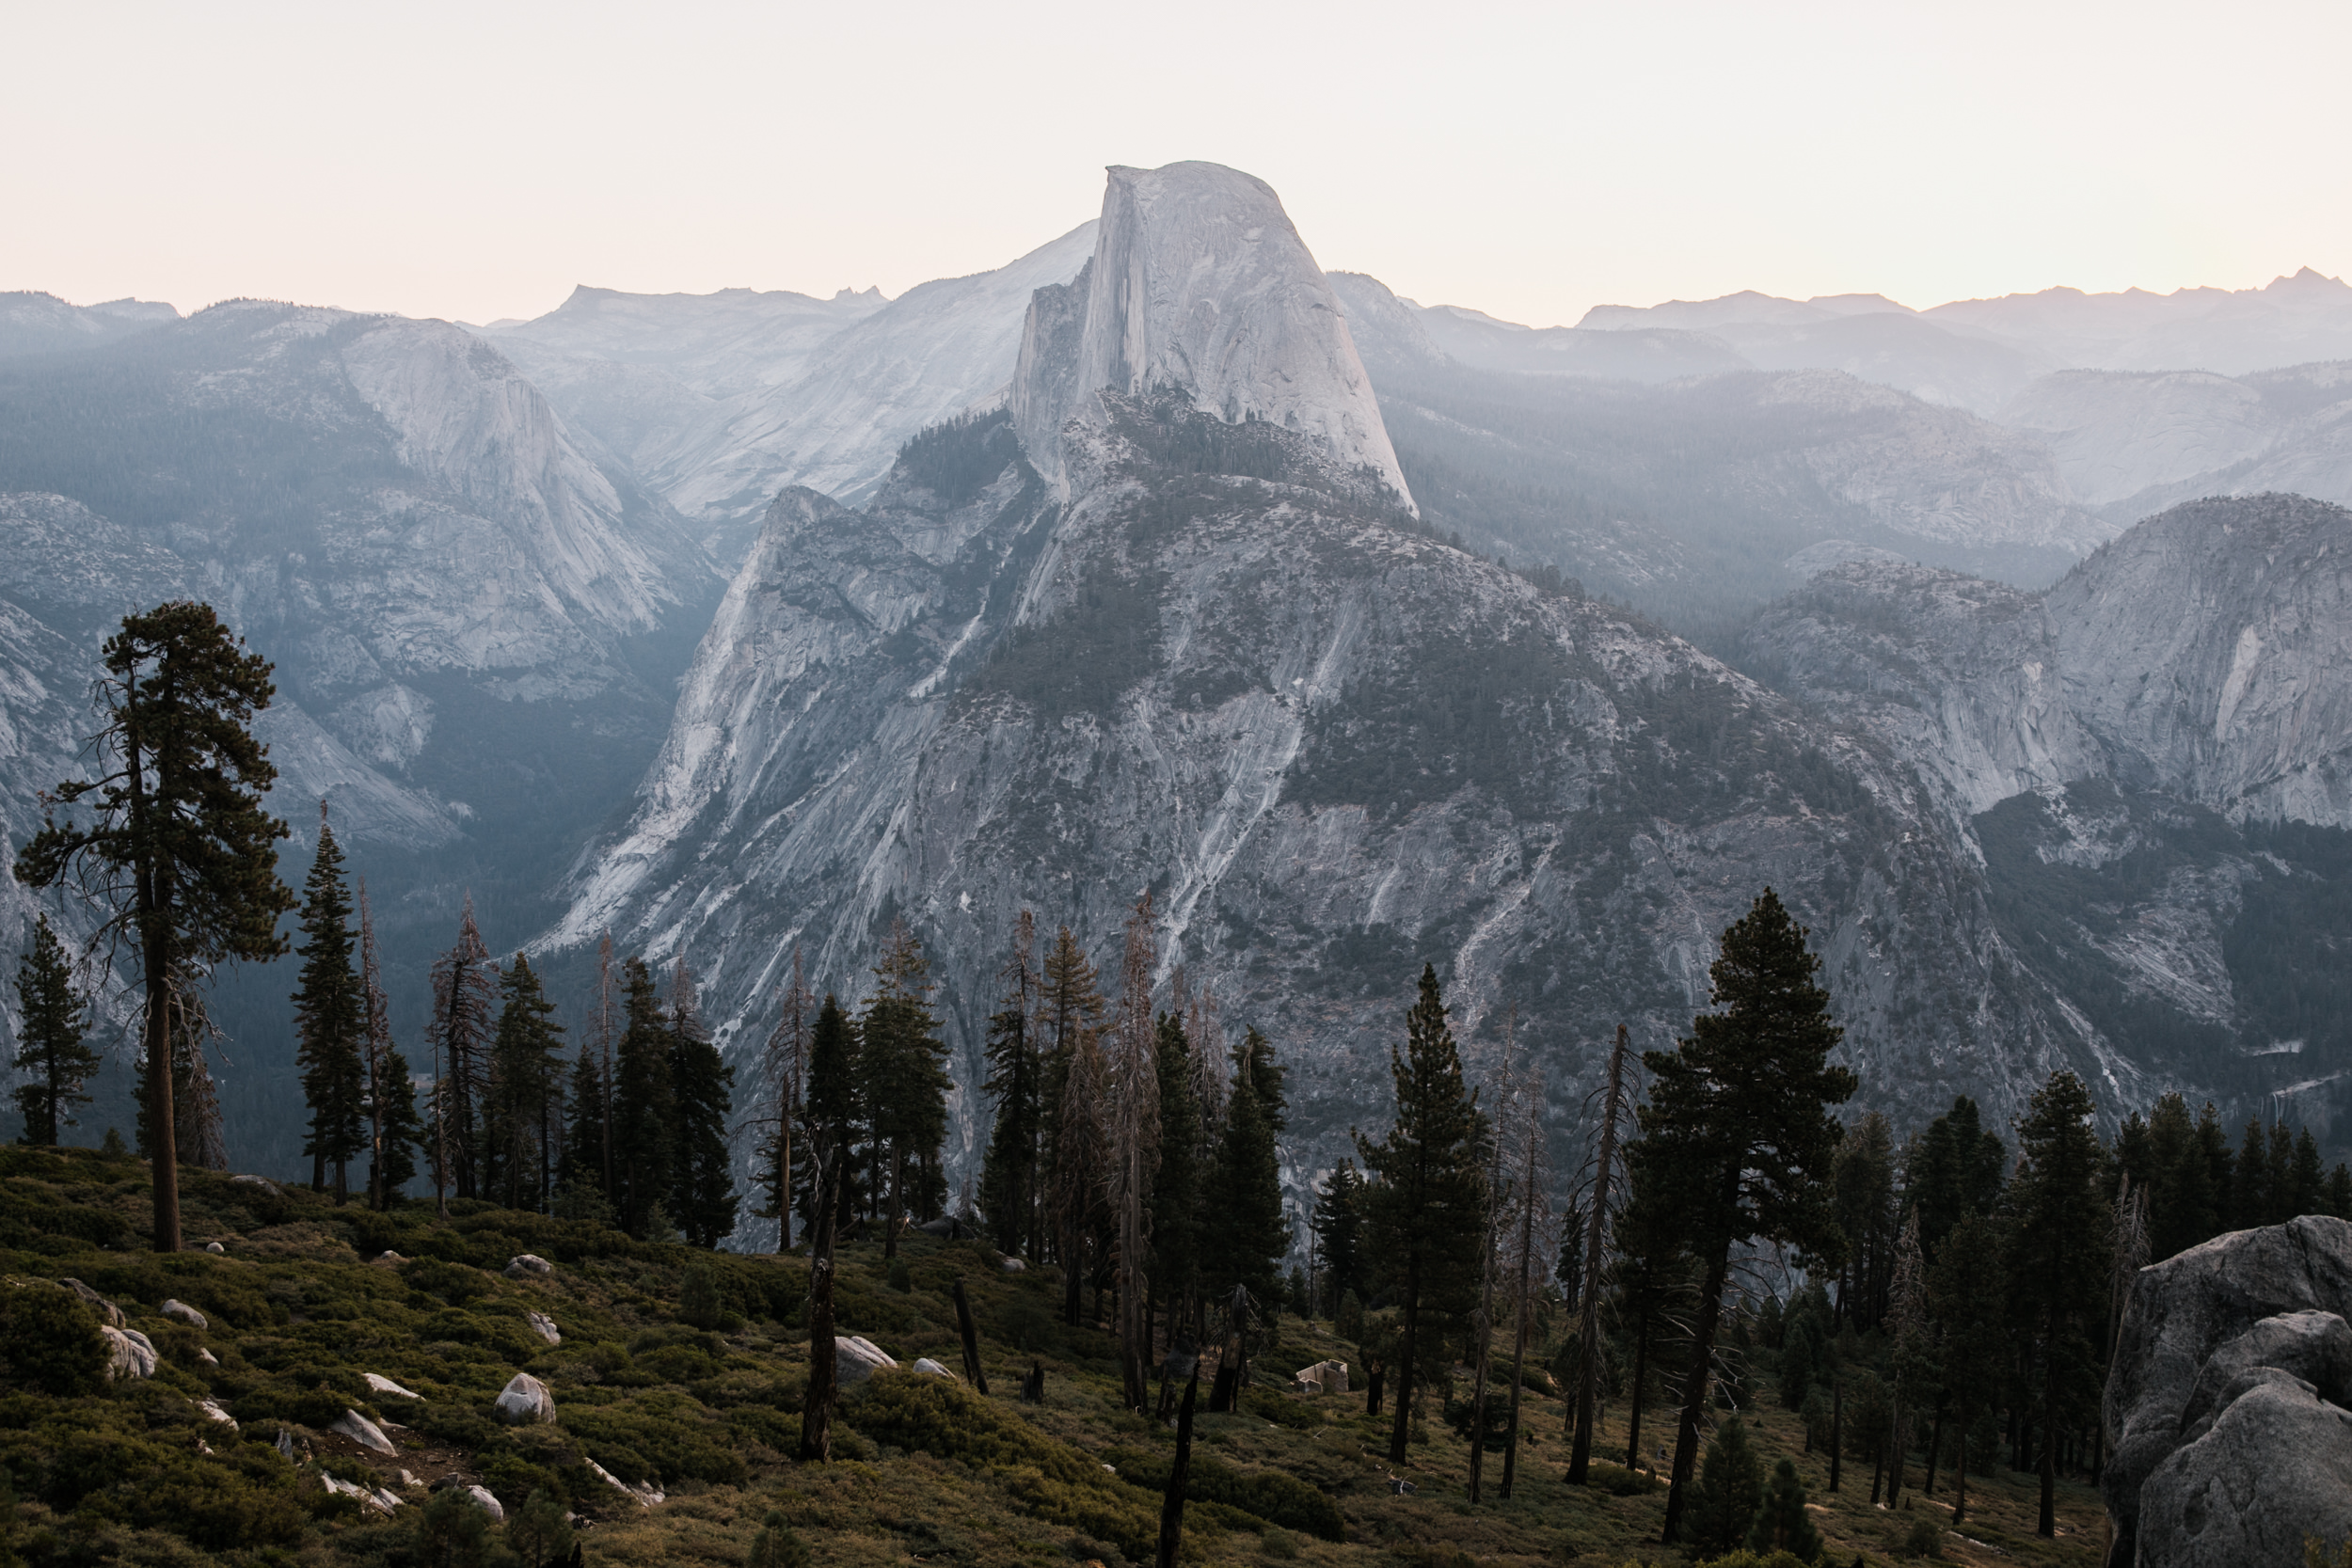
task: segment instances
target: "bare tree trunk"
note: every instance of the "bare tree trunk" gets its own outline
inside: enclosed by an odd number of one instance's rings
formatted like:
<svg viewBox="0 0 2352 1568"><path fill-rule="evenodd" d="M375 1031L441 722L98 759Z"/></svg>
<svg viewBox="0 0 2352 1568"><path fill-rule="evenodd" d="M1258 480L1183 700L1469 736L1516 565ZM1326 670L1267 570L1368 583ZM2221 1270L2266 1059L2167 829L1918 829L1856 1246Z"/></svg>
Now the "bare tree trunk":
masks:
<svg viewBox="0 0 2352 1568"><path fill-rule="evenodd" d="M1692 1344L1692 1362L1684 1392L1661 1540L1669 1544L1678 1540L1681 1518L1697 1461L1700 1421L1710 1382L1712 1354L1728 1269L1727 1249L1718 1246L1709 1260Z"/></svg>
<svg viewBox="0 0 2352 1568"><path fill-rule="evenodd" d="M1185 1343L1172 1348L1168 1365L1171 1375L1182 1375L1186 1381L1178 1417L1176 1450L1164 1494L1156 1556L1156 1568L1175 1568L1181 1540L1182 1519L1188 1479L1194 1415L1198 1386L1198 1353Z"/></svg>
<svg viewBox="0 0 2352 1568"><path fill-rule="evenodd" d="M835 1338L834 1323L834 1250L838 1223L836 1206L831 1199L842 1167L843 1152L833 1149L824 1159L818 1184L818 1222L811 1251L808 1317L810 1331L810 1367L798 1459L803 1463L826 1463L830 1457L830 1420L835 1395Z"/></svg>
<svg viewBox="0 0 2352 1568"><path fill-rule="evenodd" d="M1507 1500L1512 1495L1520 1433L1519 1416L1531 1302L1530 1276L1534 1233L1538 1130L1534 1106L1531 1105L1522 1196L1522 1227L1518 1256L1518 1308L1513 1357L1507 1442L1498 1497Z"/></svg>
<svg viewBox="0 0 2352 1568"><path fill-rule="evenodd" d="M978 1394L986 1396L989 1392L985 1372L981 1363L975 1320L968 1298L964 1281L960 1275L954 1283L952 1295L957 1313L966 1379Z"/></svg>
<svg viewBox="0 0 2352 1568"><path fill-rule="evenodd" d="M1623 1087L1623 1069L1628 1048L1628 1030L1619 1024L1613 1048L1603 1110L1604 1118L1588 1224L1580 1328L1579 1357L1573 1413L1574 1430L1567 1479L1571 1484L1585 1484L1594 1435L1594 1407L1598 1368L1597 1330L1608 1200ZM1637 1384L1635 1423L1639 1420L1639 1392ZM1629 1449L1629 1467L1634 1463Z"/></svg>

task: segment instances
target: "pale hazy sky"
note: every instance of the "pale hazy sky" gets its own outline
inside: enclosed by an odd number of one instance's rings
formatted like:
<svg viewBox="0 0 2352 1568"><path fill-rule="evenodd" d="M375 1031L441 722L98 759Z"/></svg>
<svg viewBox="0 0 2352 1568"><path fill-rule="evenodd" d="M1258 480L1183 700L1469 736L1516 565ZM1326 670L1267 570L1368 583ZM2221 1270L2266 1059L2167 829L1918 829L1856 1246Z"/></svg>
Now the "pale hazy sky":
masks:
<svg viewBox="0 0 2352 1568"><path fill-rule="evenodd" d="M1402 293L1543 325L1574 322L1586 307L1756 290L1793 295L1878 290L1914 306L2064 283L2090 289L2258 285L2299 265L2352 274L2352 5L2292 3L1719 5L1085 4L0 4L8 84L0 106L0 288L45 289L83 304L131 293L191 309L240 293L474 320L548 310L579 281L634 291L884 288L993 267L1094 214L1104 165L1214 159L1267 179L1326 268L1371 271Z"/></svg>

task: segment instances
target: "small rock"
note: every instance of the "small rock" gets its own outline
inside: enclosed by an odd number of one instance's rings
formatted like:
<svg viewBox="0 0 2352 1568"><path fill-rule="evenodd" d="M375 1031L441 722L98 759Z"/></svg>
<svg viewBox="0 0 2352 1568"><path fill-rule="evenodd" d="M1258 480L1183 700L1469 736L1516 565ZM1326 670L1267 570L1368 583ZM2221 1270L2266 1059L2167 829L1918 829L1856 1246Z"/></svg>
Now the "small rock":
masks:
<svg viewBox="0 0 2352 1568"><path fill-rule="evenodd" d="M628 1496L644 1507L650 1507L665 1500L665 1494L650 1482L641 1486L633 1486L620 1480L589 1457L585 1462L595 1473L612 1486Z"/></svg>
<svg viewBox="0 0 2352 1568"><path fill-rule="evenodd" d="M837 1386L845 1388L865 1383L874 1371L896 1367L898 1363L872 1342L857 1336L843 1336L835 1338L835 1379Z"/></svg>
<svg viewBox="0 0 2352 1568"><path fill-rule="evenodd" d="M412 1400L421 1399L421 1397L390 1379L373 1372L365 1372L362 1379L372 1393L389 1394Z"/></svg>
<svg viewBox="0 0 2352 1568"><path fill-rule="evenodd" d="M1327 1360L1296 1372L1294 1385L1311 1392L1343 1394L1349 1391L1347 1364L1342 1361Z"/></svg>
<svg viewBox="0 0 2352 1568"><path fill-rule="evenodd" d="M413 1489L421 1484L419 1479L409 1470L403 1468L396 1473L403 1487Z"/></svg>
<svg viewBox="0 0 2352 1568"><path fill-rule="evenodd" d="M363 1447L388 1456L397 1456L398 1450L379 1427L357 1411L346 1409L342 1417L328 1429L350 1438Z"/></svg>
<svg viewBox="0 0 2352 1568"><path fill-rule="evenodd" d="M1008 1257L1000 1260L1000 1269L1007 1274L1018 1274L1025 1272L1025 1263L1023 1259L1013 1257Z"/></svg>
<svg viewBox="0 0 2352 1568"><path fill-rule="evenodd" d="M387 1249L369 1261L373 1265L389 1267L402 1264L409 1260L395 1251Z"/></svg>
<svg viewBox="0 0 2352 1568"><path fill-rule="evenodd" d="M361 1502L388 1514L402 1505L401 1498L379 1488L372 1488L343 1481L330 1475L322 1474L321 1479L328 1493L352 1497Z"/></svg>
<svg viewBox="0 0 2352 1568"><path fill-rule="evenodd" d="M1388 1480L1388 1485L1393 1496L1416 1496L1417 1488L1414 1482L1398 1477L1391 1476Z"/></svg>
<svg viewBox="0 0 2352 1568"><path fill-rule="evenodd" d="M954 1379L957 1375L945 1366L933 1359L926 1357L916 1359L911 1370L917 1373Z"/></svg>
<svg viewBox="0 0 2352 1568"><path fill-rule="evenodd" d="M234 1431L240 1424L231 1417L214 1400L206 1399L195 1402L196 1406L209 1420L229 1425Z"/></svg>
<svg viewBox="0 0 2352 1568"><path fill-rule="evenodd" d="M275 1446L281 1454L291 1461L295 1459L296 1451L290 1429L280 1425Z"/></svg>
<svg viewBox="0 0 2352 1568"><path fill-rule="evenodd" d="M142 1332L104 1325L100 1331L107 1345L109 1356L108 1375L110 1379L119 1376L144 1378L153 1375L159 1362L159 1356L152 1344Z"/></svg>
<svg viewBox="0 0 2352 1568"><path fill-rule="evenodd" d="M553 1422L556 1418L556 1408L551 1393L544 1383L527 1373L517 1373L497 1398L496 1406L502 1419L512 1422Z"/></svg>
<svg viewBox="0 0 2352 1568"><path fill-rule="evenodd" d="M221 1243L215 1241L207 1243L204 1249L207 1253L215 1255L225 1255L225 1248Z"/></svg>
<svg viewBox="0 0 2352 1568"><path fill-rule="evenodd" d="M259 1175L236 1175L230 1179L232 1183L256 1187L272 1196L282 1196L282 1189L276 1183Z"/></svg>
<svg viewBox="0 0 2352 1568"><path fill-rule="evenodd" d="M497 1497L487 1489L478 1484L469 1484L466 1488L468 1495L489 1513L493 1519L502 1522L504 1518L504 1510Z"/></svg>
<svg viewBox="0 0 2352 1568"><path fill-rule="evenodd" d="M217 1358L208 1348L199 1347L198 1357L199 1363L215 1367L219 1365Z"/></svg>
<svg viewBox="0 0 2352 1568"><path fill-rule="evenodd" d="M174 1319L199 1330L208 1329L209 1323L205 1315L197 1308L176 1299L166 1299L157 1310L164 1316Z"/></svg>
<svg viewBox="0 0 2352 1568"><path fill-rule="evenodd" d="M537 1311L526 1310L525 1316L530 1327L550 1346L561 1345L562 1336L554 1321L549 1317Z"/></svg>
<svg viewBox="0 0 2352 1568"><path fill-rule="evenodd" d="M199 1455L212 1455L214 1451L207 1441L199 1437L197 1443L197 1449Z"/></svg>
<svg viewBox="0 0 2352 1568"><path fill-rule="evenodd" d="M73 1293L97 1312L103 1323L113 1327L121 1328L127 1326L127 1320L119 1307L79 1280L69 1277L59 1279L56 1283Z"/></svg>
<svg viewBox="0 0 2352 1568"><path fill-rule="evenodd" d="M507 1277L515 1279L542 1278L551 1275L553 1269L548 1261L534 1255L523 1254L513 1258L503 1272Z"/></svg>

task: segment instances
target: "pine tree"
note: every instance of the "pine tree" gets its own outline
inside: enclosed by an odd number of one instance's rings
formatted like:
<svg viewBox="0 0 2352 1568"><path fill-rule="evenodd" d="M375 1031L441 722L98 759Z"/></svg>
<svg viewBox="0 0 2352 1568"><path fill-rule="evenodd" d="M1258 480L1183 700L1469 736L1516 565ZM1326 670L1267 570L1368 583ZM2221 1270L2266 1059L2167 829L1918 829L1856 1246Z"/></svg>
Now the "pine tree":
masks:
<svg viewBox="0 0 2352 1568"><path fill-rule="evenodd" d="M510 1209L545 1210L552 1184L559 1132L562 1028L551 1021L555 1010L524 953L518 951L501 977L502 1003L491 1048L484 1104L483 1162L485 1191Z"/></svg>
<svg viewBox="0 0 2352 1568"><path fill-rule="evenodd" d="M1040 1260L1041 1235L1039 1219L1040 1177L1042 1159L1044 1063L1037 1023L1041 979L1034 962L1034 916L1025 909L1017 918L1012 952L999 974L1006 988L997 1012L991 1017L986 1052L989 1071L983 1087L993 1102L993 1121L981 1180L981 1201L999 1251L1009 1254L1027 1253L1032 1261Z"/></svg>
<svg viewBox="0 0 2352 1568"><path fill-rule="evenodd" d="M2008 1205L2014 1217L2009 1249L2012 1291L2026 1333L2041 1447L2041 1507L2038 1533L2054 1536L2057 1447L2062 1422L2095 1397L2098 1384L2090 1336L2106 1307L2105 1255L2108 1215L2104 1191L2105 1155L2090 1123L2094 1105L2087 1089L2073 1073L2060 1069L2033 1097L2019 1129L2020 1166Z"/></svg>
<svg viewBox="0 0 2352 1568"><path fill-rule="evenodd" d="M1727 1553L1746 1544L1764 1495L1761 1465L1748 1440L1744 1423L1735 1417L1724 1422L1709 1444L1692 1504L1689 1533L1693 1546L1703 1558Z"/></svg>
<svg viewBox="0 0 2352 1568"><path fill-rule="evenodd" d="M896 922L882 962L872 970L878 984L860 1019L862 1096L870 1125L869 1207L886 1182L889 1197L884 1213L885 1258L896 1257L898 1228L910 1215L917 1219L934 1218L945 1203L945 1182L939 1161L946 1127L946 1093L951 1085L946 1069L946 1051L930 1004L928 967L918 942L903 922Z"/></svg>
<svg viewBox="0 0 2352 1568"><path fill-rule="evenodd" d="M1389 1451L1391 1464L1406 1462L1415 1386L1438 1360L1440 1344L1458 1338L1475 1307L1486 1200L1481 1117L1465 1081L1434 968L1425 964L1416 1003L1407 1015L1406 1047L1391 1051L1396 1120L1387 1137L1375 1141L1356 1133L1357 1149L1371 1178L1367 1208L1373 1252L1391 1286L1400 1312L1400 1351L1396 1367L1396 1403ZM1234 1121L1254 1095L1254 1074L1246 1069L1236 1074Z"/></svg>
<svg viewBox="0 0 2352 1568"><path fill-rule="evenodd" d="M643 1240L658 1227L656 1220L673 1188L675 1164L674 1134L676 1119L672 1083L672 1036L658 998L655 984L643 958L631 957L622 965L623 1029L616 1052L612 1115L616 1191L612 1205L622 1227Z"/></svg>
<svg viewBox="0 0 2352 1568"><path fill-rule="evenodd" d="M1279 1093L1280 1069L1271 1065L1272 1046L1253 1026L1235 1049L1225 1126L1204 1180L1200 1265L1205 1291L1213 1300L1227 1297L1237 1284L1263 1306L1277 1300L1281 1259L1291 1250L1291 1230L1284 1212L1276 1134L1285 1110L1279 1099L1270 1105L1263 1097L1265 1089Z"/></svg>
<svg viewBox="0 0 2352 1568"><path fill-rule="evenodd" d="M1836 1227L1843 1244L1836 1307L1841 1319L1865 1331L1877 1327L1884 1312L1886 1293L1891 1285L1894 1250L1899 1217L1895 1180L1895 1159L1890 1123L1882 1112L1867 1112L1839 1140L1831 1165L1830 1189Z"/></svg>
<svg viewBox="0 0 2352 1568"><path fill-rule="evenodd" d="M362 998L365 1011L364 1048L370 1136L369 1203L376 1211L385 1210L417 1174L414 1148L421 1134L408 1065L392 1041L388 998L381 985L381 970L365 881L358 879Z"/></svg>
<svg viewBox="0 0 2352 1568"><path fill-rule="evenodd" d="M691 1243L712 1249L733 1230L739 1206L727 1141L734 1069L724 1064L703 1022L691 972L681 956L674 965L670 1011L672 1040L671 1075L675 1116L674 1176L668 1212Z"/></svg>
<svg viewBox="0 0 2352 1568"><path fill-rule="evenodd" d="M1159 1158L1150 1200L1151 1286L1159 1308L1166 1312L1171 1339L1179 1331L1199 1337L1200 1243L1205 1214L1202 1205L1203 1156L1201 1123L1193 1097L1190 1044L1178 1012L1161 1014L1154 1053L1161 1123Z"/></svg>
<svg viewBox="0 0 2352 1568"><path fill-rule="evenodd" d="M41 1147L57 1147L64 1128L74 1125L73 1109L92 1102L85 1086L100 1067L100 1057L84 1043L83 1008L73 988L70 964L44 914L37 918L31 947L21 957L16 987L19 1005L19 1045L12 1066L26 1078L13 1092L24 1123L20 1142Z"/></svg>
<svg viewBox="0 0 2352 1568"><path fill-rule="evenodd" d="M2324 1192L2325 1179L2317 1146L2309 1127L2303 1127L2297 1132L2289 1176L2289 1196L2288 1207L2290 1217L2320 1212Z"/></svg>
<svg viewBox="0 0 2352 1568"><path fill-rule="evenodd" d="M370 1141L365 1123L366 1069L363 1057L367 1003L354 965L354 937L348 926L352 911L342 879L343 859L329 824L326 801L320 800L317 847L298 920L303 935L298 990L294 996L297 1024L297 1061L311 1118L302 1150L313 1159L312 1191L326 1191L327 1167L332 1166L338 1204L347 1196L347 1164Z"/></svg>
<svg viewBox="0 0 2352 1568"><path fill-rule="evenodd" d="M169 1069L171 1123L178 1164L203 1169L225 1170L228 1163L225 1132L215 1083L205 1053L215 1036L203 994L191 976L176 974L169 978L167 998L167 1038L171 1053ZM135 1126L138 1152L152 1160L158 1133L147 1093L149 1068L142 1049L137 1074L139 1088Z"/></svg>
<svg viewBox="0 0 2352 1568"><path fill-rule="evenodd" d="M1956 1528L1965 1516L1969 1439L1979 1418L2000 1401L2010 1347L2005 1293L1987 1285L2004 1278L2007 1273L2001 1225L1990 1217L1968 1214L1953 1228L1930 1273L1928 1307L1940 1338L1942 1381L1962 1441L1960 1463L1955 1466L1956 1498L1951 1523Z"/></svg>
<svg viewBox="0 0 2352 1568"><path fill-rule="evenodd" d="M847 1222L856 1211L856 1196L849 1176L853 1167L849 1156L865 1122L859 1065L860 1046L856 1022L842 1009L834 994L825 995L811 1036L805 1114L810 1134L796 1182L812 1231L819 1217L816 1212L818 1180L828 1158L839 1152L834 1196L836 1221Z"/></svg>
<svg viewBox="0 0 2352 1568"><path fill-rule="evenodd" d="M111 770L98 779L64 782L54 794L58 805L87 804L87 815L68 826L51 816L14 859L17 880L39 889L76 880L111 909L92 939L124 936L135 942L143 986L141 1023L152 1180L152 1244L158 1252L181 1247L173 1087L175 989L184 997L195 976L227 958L264 961L286 951L277 922L294 901L277 876L274 844L289 832L264 806L276 771L251 730L253 716L274 697L270 664L232 636L209 605L181 600L126 619L102 648L104 671L95 699L103 721L98 750Z"/></svg>
<svg viewBox="0 0 2352 1568"><path fill-rule="evenodd" d="M478 931L469 893L464 901L456 942L436 959L431 974L435 1002L430 1032L436 1078L432 1098L432 1142L429 1150L438 1209L446 1214L446 1197L453 1185L461 1198L479 1197L478 1110L493 1033L492 1005L496 985L489 952Z"/></svg>
<svg viewBox="0 0 2352 1568"><path fill-rule="evenodd" d="M1776 1464L1748 1537L1748 1548L1759 1557L1785 1551L1804 1563L1818 1560L1823 1549L1823 1540L1806 1512L1806 1493L1792 1460L1783 1457Z"/></svg>
<svg viewBox="0 0 2352 1568"><path fill-rule="evenodd" d="M1123 1390L1128 1409L1140 1409L1148 1400L1149 1329L1145 1309L1149 1259L1150 1199L1159 1157L1160 1131L1159 1072L1153 1058L1156 1037L1152 991L1156 964L1152 901L1148 889L1128 918L1121 967L1121 992L1110 1033L1107 1132L1111 1149L1109 1196L1119 1228L1117 1304Z"/></svg>
<svg viewBox="0 0 2352 1568"><path fill-rule="evenodd" d="M769 1037L765 1064L772 1117L768 1119L769 1132L755 1145L763 1206L754 1209L755 1217L778 1221L777 1252L792 1247L794 1229L794 1170L800 1152L796 1142L802 1117L808 1059L810 1010L814 998L805 986L801 949L794 947L791 979L780 999L778 1024Z"/></svg>
<svg viewBox="0 0 2352 1568"><path fill-rule="evenodd" d="M2145 1152L2137 1169L2129 1156L2122 1160L2136 1186L2149 1192L2150 1256L2158 1262L2220 1233L2222 1217L2217 1199L2212 1164L2182 1095L2172 1092L2160 1097L2146 1123Z"/></svg>
<svg viewBox="0 0 2352 1568"><path fill-rule="evenodd" d="M1831 1236L1833 1222L1820 1200L1840 1132L1827 1110L1853 1094L1855 1077L1826 1060L1842 1036L1828 1015L1828 995L1815 981L1820 960L1806 949L1805 935L1768 888L1745 916L1726 930L1711 976L1716 1012L1700 1016L1676 1051L1645 1053L1653 1085L1630 1157L1682 1211L1685 1228L1705 1273L1696 1312L1662 1537L1675 1542L1693 1469L1732 1249L1756 1238L1814 1248Z"/></svg>
<svg viewBox="0 0 2352 1568"><path fill-rule="evenodd" d="M1317 1195L1310 1224L1319 1248L1326 1278L1325 1294L1333 1305L1351 1291L1360 1299L1371 1294L1363 1246L1363 1184L1351 1159L1343 1158Z"/></svg>
<svg viewBox="0 0 2352 1568"><path fill-rule="evenodd" d="M1104 1008L1093 969L1067 926L1060 927L1045 966L1043 1025L1047 1035L1046 1122L1051 1162L1047 1186L1056 1239L1056 1252L1063 1274L1065 1321L1075 1326L1081 1320L1081 1293L1093 1248L1104 1227L1108 1152L1102 1120L1106 1074L1100 1043Z"/></svg>
<svg viewBox="0 0 2352 1568"><path fill-rule="evenodd" d="M1919 1239L1923 1256L1931 1261L1946 1236L1965 1213L1989 1214L1998 1199L2005 1176L2005 1151L1999 1136L1982 1129L1978 1105L1967 1095L1955 1098L1950 1110L1931 1122L1919 1143L1916 1160L1910 1162L1908 1200L1919 1217Z"/></svg>

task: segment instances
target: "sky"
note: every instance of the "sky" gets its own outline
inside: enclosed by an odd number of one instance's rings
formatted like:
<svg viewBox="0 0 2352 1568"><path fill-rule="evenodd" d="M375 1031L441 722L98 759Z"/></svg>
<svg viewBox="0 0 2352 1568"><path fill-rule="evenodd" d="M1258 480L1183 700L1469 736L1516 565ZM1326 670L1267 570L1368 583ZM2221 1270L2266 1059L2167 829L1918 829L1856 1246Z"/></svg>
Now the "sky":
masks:
<svg viewBox="0 0 2352 1568"><path fill-rule="evenodd" d="M0 0L10 82L0 103L0 289L42 289L82 304L132 294L192 309L240 294L473 321L544 313L580 283L644 292L907 286L994 267L1094 215L1104 165L1213 159L1268 181L1325 268L1371 272L1403 294L1539 325L1573 324L1590 305L1709 297L1744 288L1789 295L1878 291L1912 306L2065 284L2089 289L2258 286L2299 266L2352 275L2352 100L2339 78L2352 49L2352 6L2292 3L1726 5L1248 4L63 4Z"/></svg>

